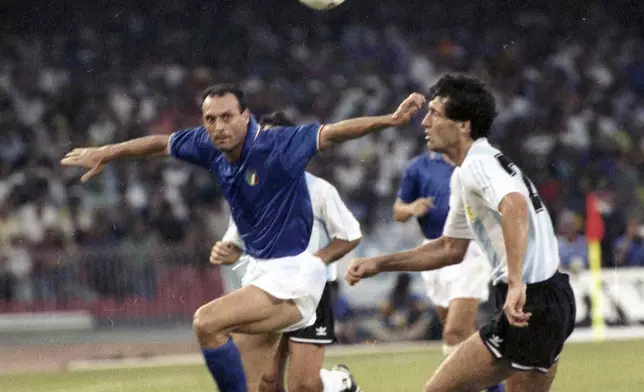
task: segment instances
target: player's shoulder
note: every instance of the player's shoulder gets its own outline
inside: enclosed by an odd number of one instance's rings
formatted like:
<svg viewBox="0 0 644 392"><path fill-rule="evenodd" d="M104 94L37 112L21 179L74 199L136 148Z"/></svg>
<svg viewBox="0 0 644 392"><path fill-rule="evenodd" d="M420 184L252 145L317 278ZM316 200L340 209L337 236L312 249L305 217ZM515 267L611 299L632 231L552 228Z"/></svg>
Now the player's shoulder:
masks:
<svg viewBox="0 0 644 392"><path fill-rule="evenodd" d="M430 160L427 151L414 157L409 161L405 170L405 174L409 176L410 175L414 175L420 172L424 168L428 166Z"/></svg>
<svg viewBox="0 0 644 392"><path fill-rule="evenodd" d="M490 168L496 168L499 164L497 157L500 155L500 151L490 146L490 148L472 148L464 160L460 168L461 175L470 175L474 172L483 172Z"/></svg>
<svg viewBox="0 0 644 392"><path fill-rule="evenodd" d="M205 126L199 126L197 127L187 128L175 131L170 136L170 140L181 137L186 138L191 138L197 141L203 142L204 141L208 141L209 139Z"/></svg>
<svg viewBox="0 0 644 392"><path fill-rule="evenodd" d="M417 167L426 165L430 161L430 157L428 152L424 152L422 153L417 155L410 160L408 166L411 167Z"/></svg>
<svg viewBox="0 0 644 392"><path fill-rule="evenodd" d="M312 194L326 194L329 192L333 192L337 190L331 183L324 179L320 177L314 175L308 172L305 172L305 177L307 184L307 186Z"/></svg>
<svg viewBox="0 0 644 392"><path fill-rule="evenodd" d="M216 151L214 145L211 141L205 126L195 127L178 130L170 134L168 142L172 151L173 150L178 148L187 149L210 150Z"/></svg>

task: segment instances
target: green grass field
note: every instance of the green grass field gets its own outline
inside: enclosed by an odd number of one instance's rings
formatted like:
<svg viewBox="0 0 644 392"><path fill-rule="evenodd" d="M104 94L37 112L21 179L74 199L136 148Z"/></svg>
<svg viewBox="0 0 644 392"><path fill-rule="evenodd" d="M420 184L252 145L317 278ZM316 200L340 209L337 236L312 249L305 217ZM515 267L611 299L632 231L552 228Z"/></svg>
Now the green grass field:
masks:
<svg viewBox="0 0 644 392"><path fill-rule="evenodd" d="M206 370L201 366L180 366L176 367L164 367L36 374L21 374L0 376L0 391L7 392L108 392L112 391L127 392L153 392L214 391L215 387ZM644 365L641 357L644 352L644 340L621 342L610 342L598 344L569 344L562 355L558 377L553 388L554 392L579 392L584 391L621 392L644 391ZM364 392L418 392L426 378L432 373L441 360L441 353L436 350L417 352L359 355L329 358L328 364L345 363L351 367Z"/></svg>

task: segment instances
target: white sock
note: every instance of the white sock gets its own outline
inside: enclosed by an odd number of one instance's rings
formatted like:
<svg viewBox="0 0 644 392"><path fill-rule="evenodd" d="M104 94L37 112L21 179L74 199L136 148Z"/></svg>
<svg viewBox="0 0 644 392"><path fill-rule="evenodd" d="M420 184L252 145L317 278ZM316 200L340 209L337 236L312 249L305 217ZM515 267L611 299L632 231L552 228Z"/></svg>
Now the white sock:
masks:
<svg viewBox="0 0 644 392"><path fill-rule="evenodd" d="M444 343L442 347L442 351L444 355L445 359L446 358L450 355L457 349L459 345L449 345Z"/></svg>
<svg viewBox="0 0 644 392"><path fill-rule="evenodd" d="M323 392L340 392L345 389L344 385L343 380L347 375L343 372L337 371L332 371L324 369L320 369L320 377L322 381L323 387Z"/></svg>

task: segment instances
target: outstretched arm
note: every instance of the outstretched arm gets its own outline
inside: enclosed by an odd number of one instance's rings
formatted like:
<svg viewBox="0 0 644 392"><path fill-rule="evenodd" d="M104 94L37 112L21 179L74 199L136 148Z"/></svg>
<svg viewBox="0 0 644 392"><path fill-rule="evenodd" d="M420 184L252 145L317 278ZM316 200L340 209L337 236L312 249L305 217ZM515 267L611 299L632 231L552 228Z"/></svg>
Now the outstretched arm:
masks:
<svg viewBox="0 0 644 392"><path fill-rule="evenodd" d="M88 172L83 175L81 179L84 183L94 176L100 173L106 164L113 160L121 158L132 157L142 158L156 156L169 156L169 135L156 135L139 138L116 144L111 144L100 147L81 148L77 148L68 153L61 161L62 166L76 166L88 169Z"/></svg>
<svg viewBox="0 0 644 392"><path fill-rule="evenodd" d="M470 239L443 236L438 239L429 242L411 250L399 252L372 258L353 260L346 273L346 280L352 286L361 280L375 275L380 272L389 271L405 271L409 272L433 270L447 266L457 264L461 262L467 250Z"/></svg>
<svg viewBox="0 0 644 392"><path fill-rule="evenodd" d="M170 135L149 136L135 139L120 143L107 145L101 147L77 148L68 153L61 161L62 166L74 166L84 168L89 171L80 178L83 182L100 173L108 162L121 158L142 158L171 156L178 159L207 168L210 167L215 150L204 127L200 127L177 131Z"/></svg>
<svg viewBox="0 0 644 392"><path fill-rule="evenodd" d="M320 130L319 141L319 151L327 148L334 144L338 144L350 140L359 138L373 132L407 123L416 112L422 107L425 102L425 97L415 92L402 102L395 113L381 116L363 117L350 119L331 124L327 124Z"/></svg>

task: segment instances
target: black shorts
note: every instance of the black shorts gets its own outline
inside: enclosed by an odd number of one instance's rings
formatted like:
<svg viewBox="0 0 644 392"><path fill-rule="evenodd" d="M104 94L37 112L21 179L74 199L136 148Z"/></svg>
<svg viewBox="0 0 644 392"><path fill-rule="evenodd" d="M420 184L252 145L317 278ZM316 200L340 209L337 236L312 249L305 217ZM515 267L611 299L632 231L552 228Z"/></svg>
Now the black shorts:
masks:
<svg viewBox="0 0 644 392"><path fill-rule="evenodd" d="M480 335L488 350L498 359L504 358L508 360L513 368L519 370L547 372L556 362L563 348L564 343L574 330L576 309L574 294L570 284L568 275L558 272L550 278L544 281L527 285L525 312L532 313L527 327L522 328L510 326L503 310L508 288L507 284L501 283L494 286L493 292L495 296L497 315L490 323L481 328Z"/></svg>
<svg viewBox="0 0 644 392"><path fill-rule="evenodd" d="M284 333L284 335L294 342L328 345L335 342L333 309L330 288L328 282L325 286L322 296L316 311L316 322L311 326L291 332Z"/></svg>

